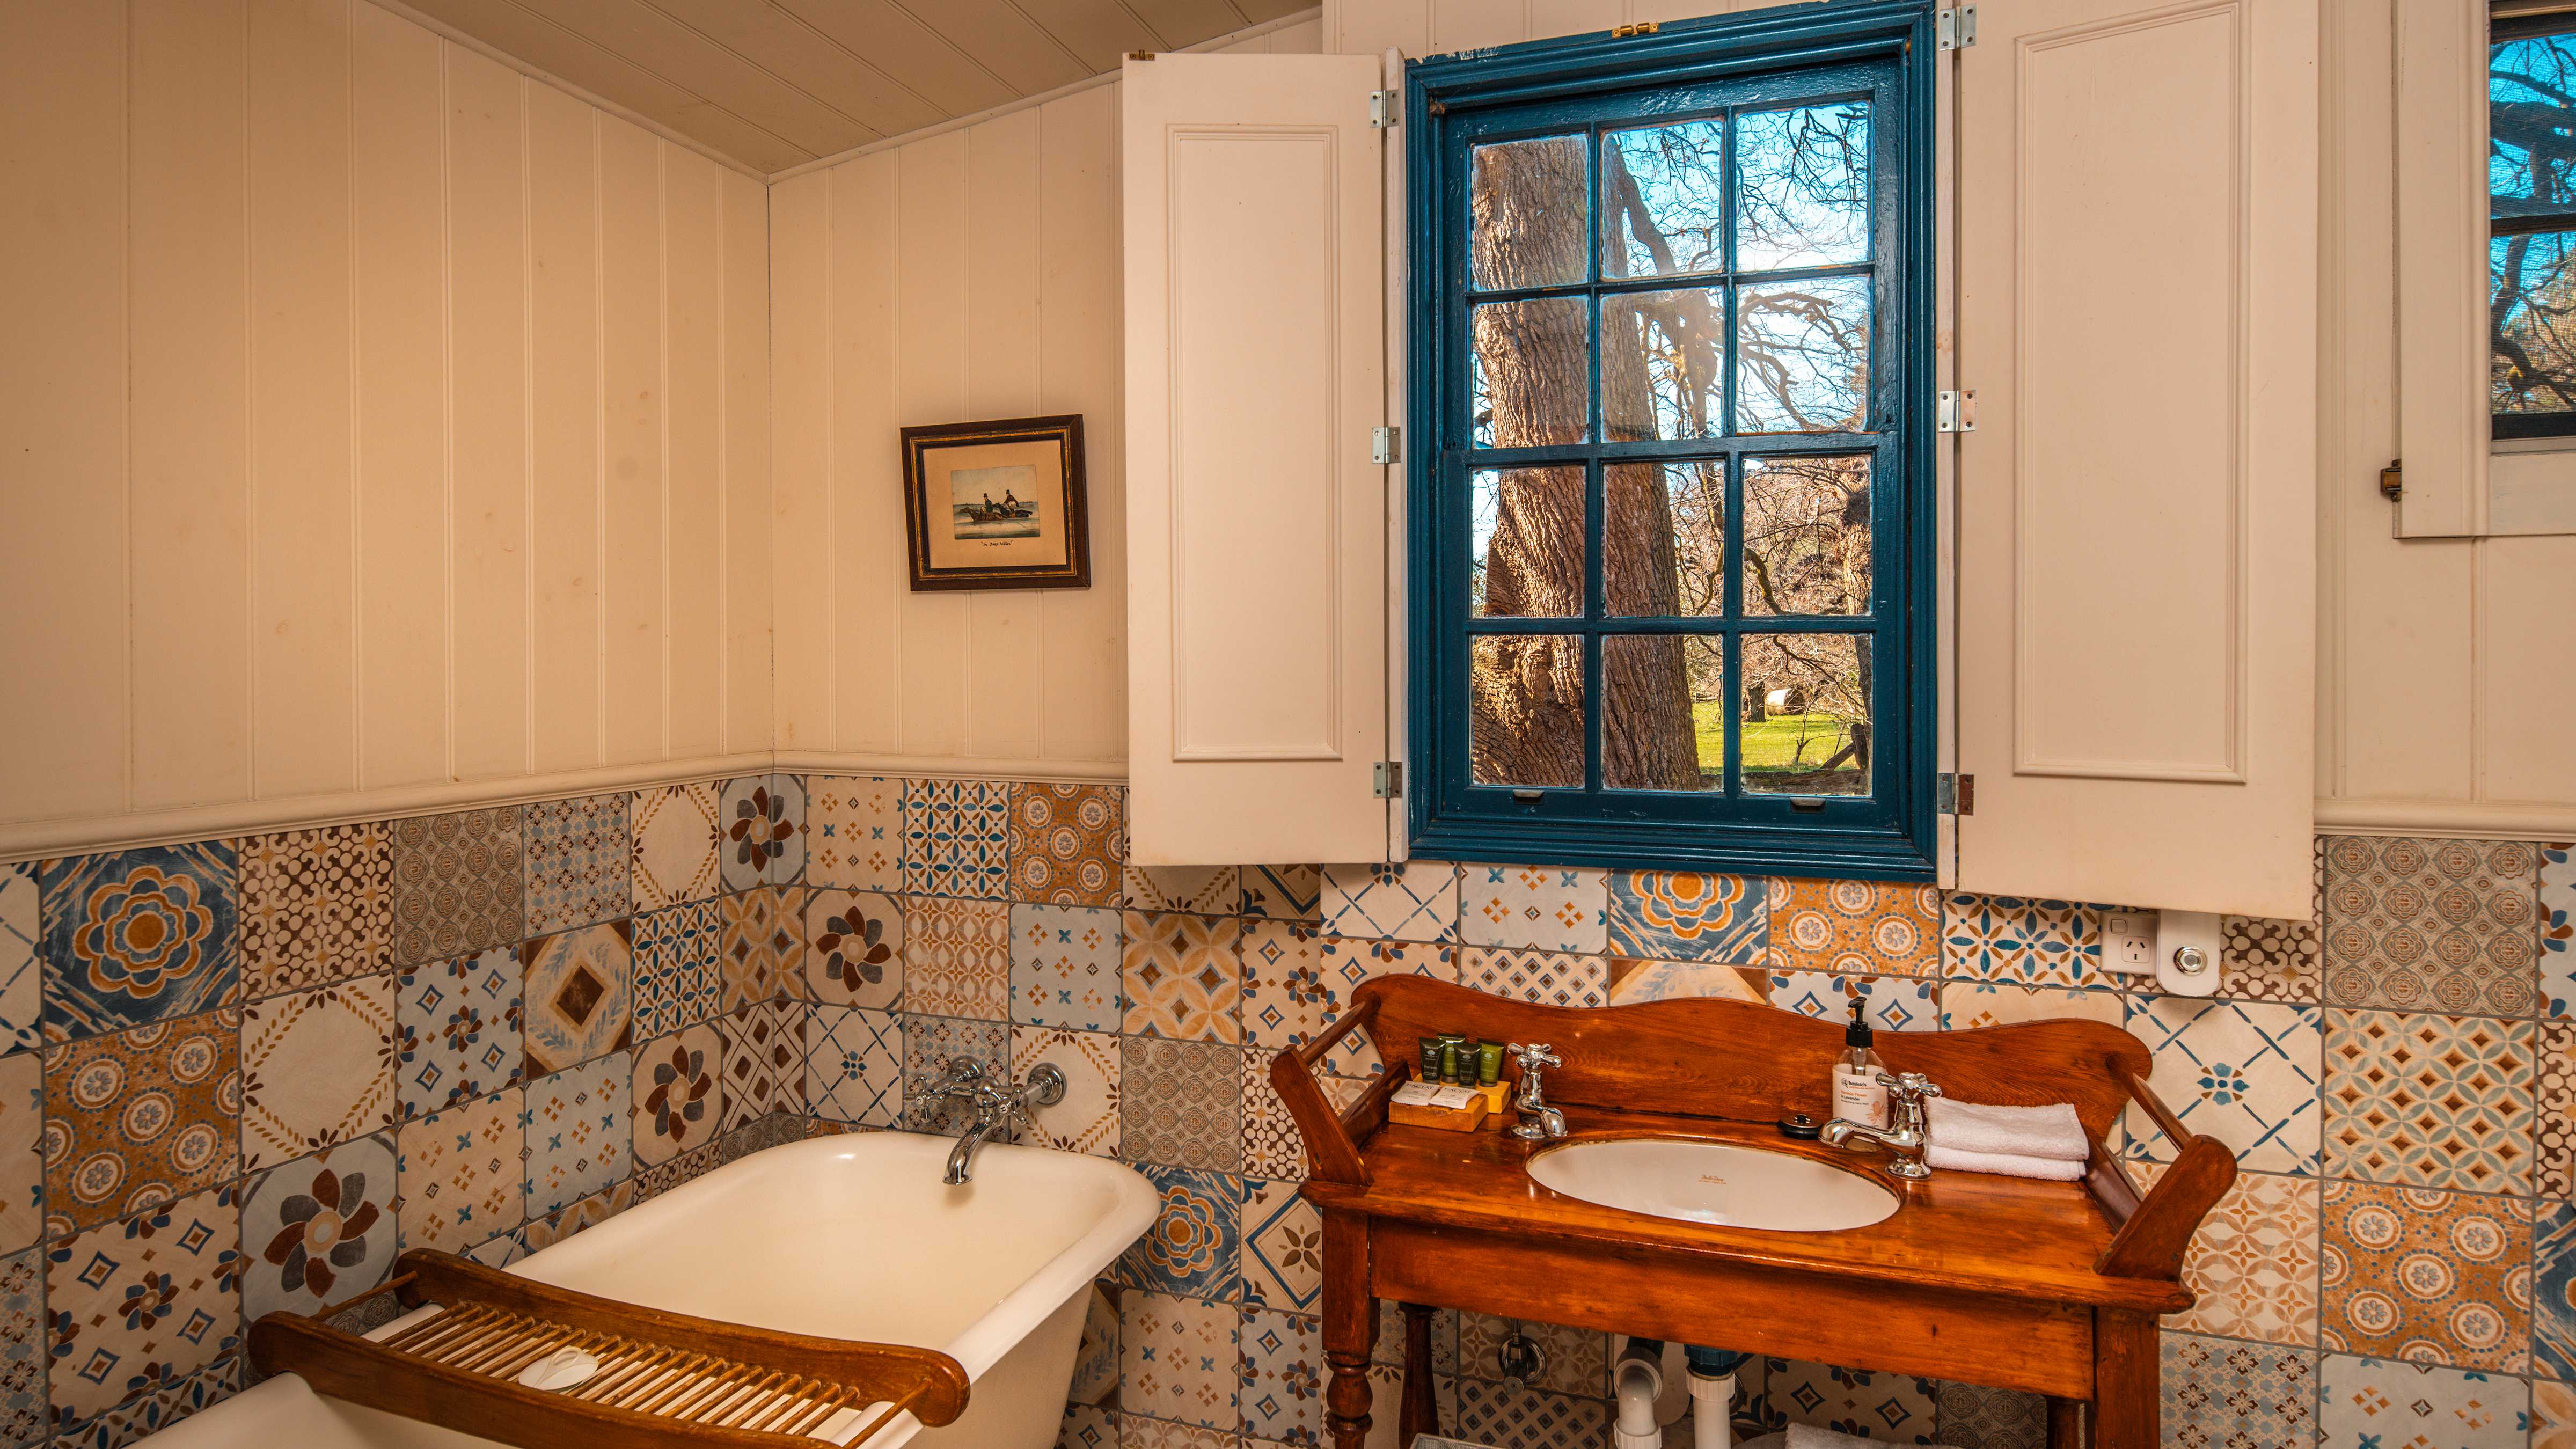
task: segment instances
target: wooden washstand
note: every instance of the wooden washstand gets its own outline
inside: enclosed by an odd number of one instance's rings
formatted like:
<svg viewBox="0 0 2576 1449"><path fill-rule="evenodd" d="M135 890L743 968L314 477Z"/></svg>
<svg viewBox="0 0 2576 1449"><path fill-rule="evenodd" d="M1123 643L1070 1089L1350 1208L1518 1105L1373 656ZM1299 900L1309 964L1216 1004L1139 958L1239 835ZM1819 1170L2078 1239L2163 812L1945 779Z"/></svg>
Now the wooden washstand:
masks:
<svg viewBox="0 0 2576 1449"><path fill-rule="evenodd" d="M2072 1102L2094 1147L2082 1182L2049 1182L1941 1170L1913 1183L1884 1172L1885 1151L1787 1140L1775 1124L1793 1111L1826 1121L1830 1064L1842 1049L1842 1026L1747 1002L1696 998L1588 1010L1527 1004L1420 977L1370 980L1333 1027L1273 1060L1271 1078L1302 1134L1309 1174L1301 1192L1322 1214L1327 1419L1334 1449L1360 1449L1371 1422L1368 1378L1380 1297L1403 1305L1407 1346L1398 1444L1438 1429L1428 1347L1431 1310L1447 1307L1895 1373L1952 1379L2046 1395L2050 1449L2077 1449L2086 1406L2095 1449L2159 1449L2159 1316L2193 1304L2178 1275L2190 1237L2236 1176L2234 1154L2219 1141L2191 1133L2145 1084L2151 1057L2134 1035L2097 1022L2058 1019L1955 1032L1880 1032L1876 1048L1892 1070L1923 1072L1955 1100L2022 1105ZM1448 1030L1506 1042L1547 1041L1564 1062L1545 1074L1546 1099L1566 1112L1572 1140L1647 1135L1736 1143L1825 1160L1867 1175L1900 1198L1897 1213L1869 1227L1813 1234L1708 1226L1598 1206L1539 1187L1525 1168L1537 1145L1496 1130L1461 1133L1387 1123L1387 1096L1413 1074L1418 1038ZM1312 1069L1339 1040L1365 1026L1388 1067L1346 1111L1334 1111ZM2133 1101L2173 1144L2172 1166L2142 1195L2103 1141Z"/></svg>

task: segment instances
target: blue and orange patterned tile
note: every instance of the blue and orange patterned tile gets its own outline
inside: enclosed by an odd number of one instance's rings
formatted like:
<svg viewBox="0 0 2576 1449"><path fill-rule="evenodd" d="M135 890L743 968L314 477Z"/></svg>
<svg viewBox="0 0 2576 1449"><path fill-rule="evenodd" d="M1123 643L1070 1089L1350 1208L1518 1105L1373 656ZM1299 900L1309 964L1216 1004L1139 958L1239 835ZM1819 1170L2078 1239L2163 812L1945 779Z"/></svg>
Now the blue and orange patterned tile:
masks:
<svg viewBox="0 0 2576 1449"><path fill-rule="evenodd" d="M1808 1017L1847 1023L1853 999L1861 1001L1863 1016L1875 1029L1889 1031L1928 1031L1940 1029L1940 982L1923 978L1842 976L1816 970L1772 974L1769 979L1770 1004Z"/></svg>
<svg viewBox="0 0 2576 1449"><path fill-rule="evenodd" d="M47 1040L60 1042L181 1016L237 1002L241 987L236 856L228 843L197 843L46 861L39 872L44 965L44 1024Z"/></svg>
<svg viewBox="0 0 2576 1449"><path fill-rule="evenodd" d="M2124 1028L2128 1003L2119 991L2098 988L2030 987L1991 981L1952 979L1942 983L1943 1030L1971 1029L2035 1020L2062 1019L2090 1020Z"/></svg>
<svg viewBox="0 0 2576 1449"><path fill-rule="evenodd" d="M979 1063L990 1076L1009 1070L1009 1027L1001 1021L969 1020L905 1012L901 1020L904 1061L903 1095L907 1130L943 1133L959 1132L971 1118L971 1111L963 1103L938 1097L933 1089L946 1075L950 1062L961 1058Z"/></svg>
<svg viewBox="0 0 2576 1449"><path fill-rule="evenodd" d="M46 1133L46 1235L57 1238L229 1181L238 1174L241 1080L238 1065L240 1013L224 1009L49 1048L45 1053Z"/></svg>
<svg viewBox="0 0 2576 1449"><path fill-rule="evenodd" d="M2540 941L2540 1011L2546 1016L2563 1019L2576 1018L2576 845L2554 844L2540 848L2537 887Z"/></svg>
<svg viewBox="0 0 2576 1449"><path fill-rule="evenodd" d="M242 1387L245 1357L235 1353L187 1374L177 1376L54 1439L55 1449L122 1449L234 1396Z"/></svg>
<svg viewBox="0 0 2576 1449"><path fill-rule="evenodd" d="M545 934L630 915L632 876L628 793L532 803L524 808L524 927L530 934Z"/></svg>
<svg viewBox="0 0 2576 1449"><path fill-rule="evenodd" d="M2100 913L2096 908L2064 901L1954 893L1947 898L1942 920L1944 975L2038 986L2100 985Z"/></svg>
<svg viewBox="0 0 2576 1449"><path fill-rule="evenodd" d="M1460 981L1459 949L1455 945L1361 939L1326 935L1315 939L1321 979L1337 1000L1330 1018L1338 1022L1340 1008L1353 1000L1359 987L1378 976L1412 975L1453 983ZM1348 1077L1375 1075L1384 1069L1376 1045L1362 1041L1365 1031L1346 1036L1325 1060L1325 1070Z"/></svg>
<svg viewBox="0 0 2576 1449"><path fill-rule="evenodd" d="M1161 867L1126 864L1122 871L1119 904L1123 909L1145 911L1175 911L1206 915L1244 915L1243 868L1233 866Z"/></svg>
<svg viewBox="0 0 2576 1449"><path fill-rule="evenodd" d="M37 1241L43 1230L45 1103L42 1055L31 1051L0 1056L0 1251L14 1251Z"/></svg>
<svg viewBox="0 0 2576 1449"><path fill-rule="evenodd" d="M1241 914L1277 921L1319 925L1322 921L1323 891L1322 868L1314 865L1246 865L1240 870Z"/></svg>
<svg viewBox="0 0 2576 1449"><path fill-rule="evenodd" d="M1779 1358L1765 1358L1761 1416L1775 1427L1798 1424L1899 1444L1929 1442L1936 1411L1934 1381L1909 1375L1853 1369Z"/></svg>
<svg viewBox="0 0 2576 1449"><path fill-rule="evenodd" d="M763 887L719 897L715 904L719 925L719 1011L729 1013L751 1004L800 997L807 985L802 960L804 922L800 903L788 898L803 891Z"/></svg>
<svg viewBox="0 0 2576 1449"><path fill-rule="evenodd" d="M1302 1313L1319 1311L1322 1279L1322 1226L1317 1208L1302 1197L1294 1180L1249 1178L1243 1182L1241 1249L1242 1301L1248 1305Z"/></svg>
<svg viewBox="0 0 2576 1449"><path fill-rule="evenodd" d="M723 984L724 911L715 901L694 901L640 914L632 918L631 991L634 1028L639 1037L665 1035L711 1019L719 1010Z"/></svg>
<svg viewBox="0 0 2576 1449"><path fill-rule="evenodd" d="M2548 1021L2537 1024L2536 1039L2535 1121L2536 1187L2542 1195L2562 1199L2576 1198L2576 1022Z"/></svg>
<svg viewBox="0 0 2576 1449"><path fill-rule="evenodd" d="M886 1011L899 1005L905 984L904 917L897 898L874 892L816 888L809 891L803 907L805 949L801 954L803 982L799 994L812 1001Z"/></svg>
<svg viewBox="0 0 2576 1449"><path fill-rule="evenodd" d="M1159 1421L1223 1431L1230 1438L1240 1427L1239 1397L1241 1369L1237 1310L1229 1305L1133 1289L1120 1295L1122 1368L1118 1400L1122 1416L1143 1415ZM1143 1449L1132 1419L1126 1443L1133 1449Z"/></svg>
<svg viewBox="0 0 2576 1449"><path fill-rule="evenodd" d="M1610 1402L1601 1398L1572 1396L1462 1376L1454 1380L1455 1411L1444 1412L1444 1421L1453 1425L1462 1442L1502 1449L1584 1449L1607 1441L1610 1421Z"/></svg>
<svg viewBox="0 0 2576 1449"><path fill-rule="evenodd" d="M1324 865L1319 911L1324 928L1332 934L1412 942L1451 943L1459 939L1459 868L1447 862L1416 861L1398 864Z"/></svg>
<svg viewBox="0 0 2576 1449"><path fill-rule="evenodd" d="M1937 1385L1935 1418L1940 1441L1954 1449L2045 1449L2047 1402L2043 1396L1943 1380ZM2201 1444L2188 1449L2222 1449L2219 1445Z"/></svg>
<svg viewBox="0 0 2576 1449"><path fill-rule="evenodd" d="M169 1385L238 1351L242 1336L241 1210L236 1187L227 1186L193 1194L56 1242L49 1252L46 1275L50 1393L57 1431L75 1431L126 1402Z"/></svg>
<svg viewBox="0 0 2576 1449"><path fill-rule="evenodd" d="M292 831L242 839L236 845L242 968L246 996L257 997L385 971L391 962L394 913L392 832L381 822Z"/></svg>
<svg viewBox="0 0 2576 1449"><path fill-rule="evenodd" d="M1155 1188L1161 1201L1156 1222L1111 1268L1110 1277L1125 1287L1230 1302L1239 1294L1240 1180L1227 1173L1161 1165L1140 1165L1138 1169Z"/></svg>
<svg viewBox="0 0 2576 1449"><path fill-rule="evenodd" d="M1499 1364L1505 1341L1517 1332L1531 1341L1540 1349L1541 1363L1529 1387L1583 1398L1601 1395L1609 1383L1608 1336L1599 1331L1467 1311L1458 1313L1455 1328L1457 1361L1466 1376L1489 1379L1502 1377Z"/></svg>
<svg viewBox="0 0 2576 1449"><path fill-rule="evenodd" d="M1120 1154L1128 1161L1233 1173L1243 1168L1242 1081L1247 1053L1237 1047L1209 1042L1177 1041L1131 1035L1120 1038Z"/></svg>
<svg viewBox="0 0 2576 1449"><path fill-rule="evenodd" d="M1007 788L1008 823L1006 848L1010 882L1007 893L1013 900L1077 906L1114 906L1120 901L1120 872L1125 856L1125 790L1122 786L1061 783L1011 783Z"/></svg>
<svg viewBox="0 0 2576 1449"><path fill-rule="evenodd" d="M805 776L781 772L768 776L768 787L775 802L775 811L786 828L783 834L773 830L773 845L763 871L763 882L776 888L806 884L810 868L810 793Z"/></svg>
<svg viewBox="0 0 2576 1449"><path fill-rule="evenodd" d="M633 1069L627 1054L621 1051L563 1071L532 1078L526 1088L526 1208L531 1218L554 1212L632 1175L633 1152L629 1122Z"/></svg>
<svg viewBox="0 0 2576 1449"><path fill-rule="evenodd" d="M43 988L42 921L37 861L0 865L0 1052L38 1048L44 1040L41 1017Z"/></svg>
<svg viewBox="0 0 2576 1449"><path fill-rule="evenodd" d="M2521 1449L2532 1440L2530 1386L2519 1379L2389 1358L2331 1354L2324 1356L2316 1449Z"/></svg>
<svg viewBox="0 0 2576 1449"><path fill-rule="evenodd" d="M1328 974L1324 941L1311 928L1291 923L1247 919L1244 926L1241 954L1244 968L1243 1024L1248 1042L1269 1052L1304 1044L1337 1022L1353 986L1335 970Z"/></svg>
<svg viewBox="0 0 2576 1449"><path fill-rule="evenodd" d="M2325 840L2323 1000L2329 1005L2511 1017L2533 1016L2538 999L2538 853L2524 842L2346 836Z"/></svg>
<svg viewBox="0 0 2576 1449"><path fill-rule="evenodd" d="M1739 1000L1766 1005L1770 998L1769 973L1761 966L1710 962L1678 962L1615 955L1605 961L1609 1005L1620 1005L1659 1000L1710 998Z"/></svg>
<svg viewBox="0 0 2576 1449"><path fill-rule="evenodd" d="M523 1088L512 1088L486 1097L470 1100L402 1125L397 1134L400 1232L404 1246L462 1253L500 1234L515 1232L526 1219L526 1162L530 1114Z"/></svg>
<svg viewBox="0 0 2576 1449"><path fill-rule="evenodd" d="M1708 961L1757 965L1767 961L1770 948L1769 886L1763 878L1686 872L1619 871L1609 876L1608 937L1613 954L1670 961Z"/></svg>
<svg viewBox="0 0 2576 1449"><path fill-rule="evenodd" d="M2543 1201L2536 1209L2533 1231L2533 1371L2563 1381L2576 1380L2576 1204Z"/></svg>
<svg viewBox="0 0 2576 1449"><path fill-rule="evenodd" d="M791 844L799 846L796 863L802 865L802 820L790 820L786 801L774 787L772 776L758 775L726 780L719 789L717 824L719 832L718 867L722 890L742 893L772 882L772 874L782 869Z"/></svg>
<svg viewBox="0 0 2576 1449"><path fill-rule="evenodd" d="M51 1414L47 1391L46 1327L42 1302L44 1253L32 1249L0 1260L0 1442L15 1446L42 1444L48 1435Z"/></svg>
<svg viewBox="0 0 2576 1449"><path fill-rule="evenodd" d="M623 919L524 943L520 952L523 965L523 1031L529 1081L627 1047L632 1039L632 923Z"/></svg>
<svg viewBox="0 0 2576 1449"><path fill-rule="evenodd" d="M2154 1053L2153 1086L2192 1131L2217 1138L2236 1151L2240 1166L2252 1171L2315 1173L2322 1137L2319 1090L2323 1050L2320 1011L2312 1007L2159 996L2130 999L2126 1027ZM2128 1122L2133 1154L2159 1161L2169 1160L2174 1148L2140 1112L2132 1111Z"/></svg>
<svg viewBox="0 0 2576 1449"><path fill-rule="evenodd" d="M1464 944L1591 955L1599 955L1607 946L1608 873L1599 869L1503 864L1467 864L1459 867L1459 940Z"/></svg>
<svg viewBox="0 0 2576 1449"><path fill-rule="evenodd" d="M1010 1018L1013 969L1012 907L1003 901L913 897L906 900L903 939L903 1005L910 1011L999 1022Z"/></svg>
<svg viewBox="0 0 2576 1449"><path fill-rule="evenodd" d="M1123 914L1121 989L1125 1001L1124 1028L1128 1033L1239 1044L1243 1040L1240 1015L1245 971L1240 952L1242 922L1236 918L1164 913L1127 912Z"/></svg>
<svg viewBox="0 0 2576 1449"><path fill-rule="evenodd" d="M633 908L640 912L711 898L721 887L720 844L727 844L721 827L718 788L712 781L649 788L633 793L630 804L630 891Z"/></svg>
<svg viewBox="0 0 2576 1449"><path fill-rule="evenodd" d="M2414 1013L2333 1010L2326 1015L2324 1171L2333 1176L2471 1191L2529 1193L2533 1182L2533 1097L2535 1029L2532 1023Z"/></svg>
<svg viewBox="0 0 2576 1449"><path fill-rule="evenodd" d="M724 1131L731 1133L782 1112L801 1115L807 1110L806 1058L815 1023L814 1008L803 1001L774 1001L729 1012L715 1022L721 1038L724 1081Z"/></svg>
<svg viewBox="0 0 2576 1449"><path fill-rule="evenodd" d="M392 1125L401 1119L396 1074L398 1025L396 977L382 974L257 1001L242 1009L240 1063L243 1100L240 1133L242 1169L252 1172Z"/></svg>
<svg viewBox="0 0 2576 1449"><path fill-rule="evenodd" d="M2320 929L2315 919L2291 920L2230 915L2221 920L2221 979L2218 994L2234 999L2316 1003L2322 995L2322 943Z"/></svg>
<svg viewBox="0 0 2576 1449"><path fill-rule="evenodd" d="M904 1042L902 1018L893 1012L818 1003L813 1009L810 1036L805 1048L806 1080L809 1104L817 1116L831 1121L864 1126L897 1127L903 1125L904 1087Z"/></svg>
<svg viewBox="0 0 2576 1449"><path fill-rule="evenodd" d="M278 1165L250 1178L243 1191L242 1232L244 1317L252 1321L273 1310L313 1315L379 1285L391 1271L397 1248L397 1157L389 1134L355 1139L315 1156Z"/></svg>
<svg viewBox="0 0 2576 1449"><path fill-rule="evenodd" d="M396 1088L404 1118L414 1118L520 1084L524 1069L520 958L513 948L496 948L476 956L417 967L398 978Z"/></svg>
<svg viewBox="0 0 2576 1449"><path fill-rule="evenodd" d="M1609 962L1601 957L1531 949L1467 948L1460 953L1460 984L1514 1000L1567 1007L1601 1007L1609 1004Z"/></svg>
<svg viewBox="0 0 2576 1449"><path fill-rule="evenodd" d="M815 887L890 892L903 891L902 854L904 847L902 801L905 782L898 777L850 777L815 775L806 777L808 795L807 882Z"/></svg>
<svg viewBox="0 0 2576 1449"><path fill-rule="evenodd" d="M1011 1028L1011 1070L1015 1079L1024 1081L1038 1065L1052 1065L1064 1074L1067 1089L1059 1102L1032 1108L1033 1121L1021 1140L1062 1151L1114 1157L1121 1153L1123 1053L1119 1037L1109 1033L1017 1024Z"/></svg>
<svg viewBox="0 0 2576 1449"><path fill-rule="evenodd" d="M1318 1318L1256 1307L1245 1310L1239 1332L1242 1358L1241 1413L1244 1433L1267 1443L1312 1449L1322 1443L1325 1430L1323 1387L1325 1375Z"/></svg>
<svg viewBox="0 0 2576 1449"><path fill-rule="evenodd" d="M2456 1194L2429 1189L2331 1181L2323 1185L2321 1343L2334 1351L2508 1373L2527 1372L2530 1345L2532 1208L2528 1200Z"/></svg>
<svg viewBox="0 0 2576 1449"><path fill-rule="evenodd" d="M1867 975L1938 976L1942 964L1943 906L1940 889L1929 885L1840 880L1785 879L1773 882L1769 914L1772 971L1823 971Z"/></svg>
<svg viewBox="0 0 2576 1449"><path fill-rule="evenodd" d="M517 805L400 820L393 825L395 919L393 965L407 966L438 958L467 955L524 939L522 811Z"/></svg>
<svg viewBox="0 0 2576 1449"><path fill-rule="evenodd" d="M2165 1317L2168 1329L2310 1347L2318 1340L2319 1309L2318 1290L2321 1186L2316 1179L2263 1173L2241 1173L2204 1220L2186 1250L2181 1279L2197 1296L2192 1309ZM2161 1164L2139 1163L2131 1169L2141 1187L2151 1187L2167 1169Z"/></svg>
<svg viewBox="0 0 2576 1449"><path fill-rule="evenodd" d="M675 1034L647 1040L635 1047L630 1095L634 1110L632 1126L634 1158L639 1166L655 1166L715 1140L722 1120L721 1064L722 1042L719 1029L709 1022Z"/></svg>
<svg viewBox="0 0 2576 1449"><path fill-rule="evenodd" d="M2161 1381L2164 1442L2180 1449L2307 1449L2315 1440L2318 1356L2313 1350L2267 1344L2251 1344L2181 1333L2167 1333L2161 1336Z"/></svg>
<svg viewBox="0 0 2576 1449"><path fill-rule="evenodd" d="M1006 898L1008 891L1009 786L980 780L914 779L905 781L902 809L905 837L903 853L904 891L909 894L988 899Z"/></svg>
<svg viewBox="0 0 2576 1449"><path fill-rule="evenodd" d="M1122 927L1120 912L1105 908L1014 903L1010 908L1010 1017L1016 1023L1111 1033L1119 1029L1124 1007L1121 983Z"/></svg>
<svg viewBox="0 0 2576 1449"><path fill-rule="evenodd" d="M2530 1449L2576 1449L2576 1385L2535 1379L2531 1384Z"/></svg>

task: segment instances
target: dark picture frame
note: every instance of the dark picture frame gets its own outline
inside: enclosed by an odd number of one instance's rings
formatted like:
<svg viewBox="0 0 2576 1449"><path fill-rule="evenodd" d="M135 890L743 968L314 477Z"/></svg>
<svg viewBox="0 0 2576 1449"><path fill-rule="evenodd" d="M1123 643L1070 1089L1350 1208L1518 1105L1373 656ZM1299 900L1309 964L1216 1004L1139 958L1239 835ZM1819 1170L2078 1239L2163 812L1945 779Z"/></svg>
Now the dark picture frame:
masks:
<svg viewBox="0 0 2576 1449"><path fill-rule="evenodd" d="M907 553L912 591L1088 588L1091 584L1082 415L1072 414L901 428Z"/></svg>

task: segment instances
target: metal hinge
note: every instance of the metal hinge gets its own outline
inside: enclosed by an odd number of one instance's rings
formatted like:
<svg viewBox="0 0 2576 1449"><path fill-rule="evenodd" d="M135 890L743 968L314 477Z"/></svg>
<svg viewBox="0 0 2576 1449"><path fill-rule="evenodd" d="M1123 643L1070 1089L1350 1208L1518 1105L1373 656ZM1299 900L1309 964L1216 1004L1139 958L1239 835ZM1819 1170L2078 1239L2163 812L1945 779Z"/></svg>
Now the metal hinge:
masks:
<svg viewBox="0 0 2576 1449"><path fill-rule="evenodd" d="M1370 95L1370 124L1372 128L1385 129L1399 126L1401 118L1401 97L1399 92L1388 89L1372 91Z"/></svg>
<svg viewBox="0 0 2576 1449"><path fill-rule="evenodd" d="M1631 38L1654 35L1659 31L1659 22L1646 21L1617 25L1610 32L1612 38Z"/></svg>
<svg viewBox="0 0 2576 1449"><path fill-rule="evenodd" d="M1973 4L1951 8L1938 9L1935 14L1936 34L1936 51L1946 51L1970 47L1976 43L1976 8Z"/></svg>
<svg viewBox="0 0 2576 1449"><path fill-rule="evenodd" d="M1372 462L1381 465L1397 463L1400 459L1401 431L1399 427L1381 426L1373 429L1371 438Z"/></svg>
<svg viewBox="0 0 2576 1449"><path fill-rule="evenodd" d="M1972 815L1974 806L1974 775L1942 773L1937 776L1936 807L1938 813L1959 816Z"/></svg>
<svg viewBox="0 0 2576 1449"><path fill-rule="evenodd" d="M1938 431L1944 433L1972 432L1976 430L1974 390L1943 390L1938 393Z"/></svg>
<svg viewBox="0 0 2576 1449"><path fill-rule="evenodd" d="M2380 471L2379 478L2379 490L2385 499L2396 501L2402 497L2402 459L2392 459L2391 463Z"/></svg>
<svg viewBox="0 0 2576 1449"><path fill-rule="evenodd" d="M1134 61L1153 61L1156 57L1156 53L1149 50L1138 50L1125 53L1125 58Z"/></svg>
<svg viewBox="0 0 2576 1449"><path fill-rule="evenodd" d="M1403 763L1394 761L1381 761L1376 763L1373 774L1373 792L1375 797L1381 799L1395 799L1401 796L1403 789Z"/></svg>

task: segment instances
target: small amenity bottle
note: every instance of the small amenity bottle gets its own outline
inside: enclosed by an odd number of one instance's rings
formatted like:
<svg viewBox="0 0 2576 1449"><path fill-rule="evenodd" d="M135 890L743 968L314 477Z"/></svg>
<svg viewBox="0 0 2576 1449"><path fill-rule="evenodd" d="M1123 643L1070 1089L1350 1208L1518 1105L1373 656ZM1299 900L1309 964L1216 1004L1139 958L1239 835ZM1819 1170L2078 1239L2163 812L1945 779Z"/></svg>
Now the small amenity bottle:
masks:
<svg viewBox="0 0 2576 1449"><path fill-rule="evenodd" d="M1846 1051L1838 1056L1832 1071L1832 1112L1837 1117L1875 1127L1886 1127L1888 1118L1887 1090L1877 1081L1885 1066L1874 1050L1874 1032L1863 1017L1863 1003L1857 996L1851 1000L1851 1019L1845 1033Z"/></svg>

